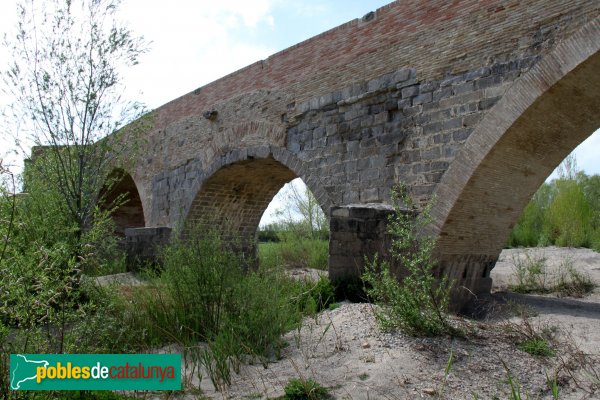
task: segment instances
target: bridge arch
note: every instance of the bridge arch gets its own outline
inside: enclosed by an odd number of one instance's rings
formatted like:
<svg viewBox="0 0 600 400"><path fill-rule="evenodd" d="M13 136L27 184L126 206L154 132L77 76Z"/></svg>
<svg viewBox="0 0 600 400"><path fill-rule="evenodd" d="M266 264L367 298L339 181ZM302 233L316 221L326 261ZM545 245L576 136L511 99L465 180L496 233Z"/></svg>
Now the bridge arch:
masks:
<svg viewBox="0 0 600 400"><path fill-rule="evenodd" d="M511 230L534 193L561 161L600 126L600 19L596 18L585 25L573 35L558 45L512 86L477 126L443 177L436 191L437 204L432 212L434 219L434 229L439 238L437 250L443 270L474 292L488 292L492 283L489 274L507 240Z"/></svg>
<svg viewBox="0 0 600 400"><path fill-rule="evenodd" d="M107 177L106 182L100 193L102 200L100 207L106 210L112 210L111 216L115 224L115 235L125 237L125 229L132 228L145 227L145 220L144 208L138 188L138 186L131 175L121 168L114 168Z"/></svg>
<svg viewBox="0 0 600 400"><path fill-rule="evenodd" d="M315 196L325 215L333 203L328 194L322 187L318 178L308 175L302 161L285 149L264 146L231 152L219 158L209 168L205 179L196 182L192 191L193 199L185 212L184 231L192 224L207 225L214 227L222 233L233 233L238 236L243 251L250 254L254 251L253 245L260 220L266 208L283 185L298 177L302 179Z"/></svg>

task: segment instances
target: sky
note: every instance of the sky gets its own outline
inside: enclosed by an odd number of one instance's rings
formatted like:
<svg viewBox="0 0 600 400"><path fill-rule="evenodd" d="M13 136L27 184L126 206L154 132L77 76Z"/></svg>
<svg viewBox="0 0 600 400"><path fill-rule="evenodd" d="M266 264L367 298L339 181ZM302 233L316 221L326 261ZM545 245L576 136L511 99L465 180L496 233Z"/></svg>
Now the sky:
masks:
<svg viewBox="0 0 600 400"><path fill-rule="evenodd" d="M124 73L123 80L126 85L125 98L142 102L151 110L163 104L225 75L333 27L362 16L386 4L390 0L313 0L297 1L275 0L172 0L168 2L152 0L123 0L118 17L137 34L142 35L150 45L150 50L140 58L140 64ZM600 133L595 133L575 151L579 167L588 173L600 173ZM0 31L5 32L15 24L16 9L14 0L1 0L0 5ZM6 153L12 146L3 133L0 137L0 158L9 159L19 169L22 162L20 157L7 157ZM8 58L4 48L0 48L0 69L6 69ZM0 106L9 101L0 94ZM270 215L271 209L265 215Z"/></svg>

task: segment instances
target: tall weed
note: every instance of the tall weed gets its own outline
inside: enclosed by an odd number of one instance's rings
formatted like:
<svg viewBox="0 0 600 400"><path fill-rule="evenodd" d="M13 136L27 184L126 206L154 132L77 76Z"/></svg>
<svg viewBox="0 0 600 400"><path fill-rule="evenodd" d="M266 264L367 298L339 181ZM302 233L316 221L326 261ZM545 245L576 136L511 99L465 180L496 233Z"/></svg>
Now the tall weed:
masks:
<svg viewBox="0 0 600 400"><path fill-rule="evenodd" d="M308 268L326 270L328 266L328 253L329 245L328 241L318 238L306 238L291 231L289 232L278 232L279 241L275 242L267 242L259 244L259 254L260 264L271 266L282 266L286 268Z"/></svg>
<svg viewBox="0 0 600 400"><path fill-rule="evenodd" d="M243 268L244 260L217 234L190 234L184 239L176 239L164 249L163 258L164 272L153 274L150 285L133 291L131 321L138 331L147 332L145 339L148 345L179 343L191 359L201 363L217 389L231 382L231 370L236 371L240 363L249 360L257 360L265 364L273 357L278 357L282 346L281 335L299 324L306 308L306 294L311 292L311 285L288 278L282 269L260 267L257 271ZM207 344L200 347L199 342Z"/></svg>
<svg viewBox="0 0 600 400"><path fill-rule="evenodd" d="M447 318L450 297L451 285L447 277L436 277L436 265L432 255L435 243L432 237L420 235L422 228L430 222L431 203L416 217L413 204L406 187L402 185L391 194L395 211L388 222L388 233L392 236L391 256L406 272L400 282L391 271L390 262L376 258L367 260L363 279L371 288L366 291L381 307L381 311L377 313L377 317L384 328L399 328L415 335L434 335L454 332ZM402 208L402 203L408 208Z"/></svg>

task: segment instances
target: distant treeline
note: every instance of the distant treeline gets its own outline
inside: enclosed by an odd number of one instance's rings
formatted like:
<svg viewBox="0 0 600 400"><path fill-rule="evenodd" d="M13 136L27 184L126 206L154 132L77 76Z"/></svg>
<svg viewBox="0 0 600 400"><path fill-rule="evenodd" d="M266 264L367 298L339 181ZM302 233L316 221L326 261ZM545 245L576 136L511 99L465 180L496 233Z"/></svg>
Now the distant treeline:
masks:
<svg viewBox="0 0 600 400"><path fill-rule="evenodd" d="M542 185L525 209L510 235L508 245L512 247L525 246L544 246L553 245L567 247L588 247L600 252L600 175L589 176L582 172L578 172L572 179L561 178Z"/></svg>

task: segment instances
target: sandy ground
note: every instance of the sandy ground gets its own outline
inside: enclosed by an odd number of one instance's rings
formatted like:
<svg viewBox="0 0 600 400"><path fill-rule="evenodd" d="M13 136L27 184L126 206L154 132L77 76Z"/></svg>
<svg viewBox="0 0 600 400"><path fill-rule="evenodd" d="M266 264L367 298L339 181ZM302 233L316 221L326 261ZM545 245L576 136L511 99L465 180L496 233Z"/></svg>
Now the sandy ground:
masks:
<svg viewBox="0 0 600 400"><path fill-rule="evenodd" d="M509 293L506 289L514 280L514 261L534 257L543 258L547 268L545 279L551 280L569 263L578 271L588 274L595 282L600 283L600 254L586 249L545 248L505 250L492 273L495 282L493 294L483 302L489 311L484 319L476 320L456 317L455 322L465 324L468 334L465 338L414 338L399 332L382 332L376 324L373 305L343 303L336 309L327 311L306 320L301 329L288 333L284 338L288 344L280 358L269 363L267 369L260 365L244 365L238 374L233 375L233 384L217 392L206 375L190 377L188 392L175 398L203 398L190 387L197 386L207 398L257 399L283 396L283 388L290 378L313 379L329 389L335 399L508 399L510 395L509 373L518 384L524 399L526 392L531 399L553 399L547 381L556 375L561 399L600 399L600 287L582 298L558 297L552 294L538 295ZM553 357L535 357L517 349L515 342L530 330L545 332L553 338L549 341L557 354ZM452 353L452 365L447 376L445 371ZM518 316L525 309L526 321ZM527 306L517 307L511 303Z"/></svg>

